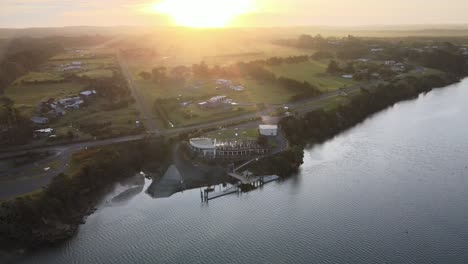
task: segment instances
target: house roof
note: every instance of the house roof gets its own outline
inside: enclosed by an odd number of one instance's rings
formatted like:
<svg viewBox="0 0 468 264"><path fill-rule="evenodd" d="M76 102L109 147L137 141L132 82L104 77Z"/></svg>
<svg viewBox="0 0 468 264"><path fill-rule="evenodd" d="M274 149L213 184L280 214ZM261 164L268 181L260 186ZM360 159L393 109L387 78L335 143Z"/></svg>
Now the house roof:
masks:
<svg viewBox="0 0 468 264"><path fill-rule="evenodd" d="M271 130L278 129L278 126L276 125L259 125L259 128L262 130Z"/></svg>

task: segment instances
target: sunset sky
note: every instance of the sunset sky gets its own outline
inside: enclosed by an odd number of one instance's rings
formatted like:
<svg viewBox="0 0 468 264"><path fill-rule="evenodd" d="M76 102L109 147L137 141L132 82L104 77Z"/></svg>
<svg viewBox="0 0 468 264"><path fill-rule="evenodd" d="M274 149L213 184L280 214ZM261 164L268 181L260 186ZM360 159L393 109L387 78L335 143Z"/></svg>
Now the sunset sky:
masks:
<svg viewBox="0 0 468 264"><path fill-rule="evenodd" d="M397 0L387 1L365 0L248 0L250 9L230 15L227 26L281 26L314 25L346 26L367 25L427 24L468 24L468 17L465 12L468 8L468 0ZM91 25L102 26L125 25L155 25L159 26L181 24L181 16L187 14L206 18L208 14L217 14L216 10L192 10L194 7L184 8L171 8L171 14L166 13L155 7L160 1L134 0L109 0L89 1L67 0L0 0L0 27L38 27ZM221 0L228 11L233 9L233 3L240 3L236 0ZM208 24L203 21L195 21L201 26ZM173 13L180 15L178 20L174 18ZM162 0L179 2L185 0ZM190 0L191 4L198 0ZM199 0L207 2L211 0ZM190 21L184 24L194 23Z"/></svg>

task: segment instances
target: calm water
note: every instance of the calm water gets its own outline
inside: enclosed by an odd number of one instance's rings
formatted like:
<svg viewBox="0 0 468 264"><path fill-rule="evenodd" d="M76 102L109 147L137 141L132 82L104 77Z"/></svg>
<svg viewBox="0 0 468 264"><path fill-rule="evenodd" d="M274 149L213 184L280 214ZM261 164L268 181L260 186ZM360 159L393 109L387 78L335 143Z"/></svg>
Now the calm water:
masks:
<svg viewBox="0 0 468 264"><path fill-rule="evenodd" d="M468 79L460 84L436 91L412 101L401 103L372 117L362 124L330 141L306 151L305 162L299 175L282 183L272 183L259 190L237 196L228 196L212 201L207 205L201 205L199 190L186 191L164 199L154 199L142 192L127 201L117 205L105 206L90 217L75 238L62 247L24 258L20 263L280 263L468 263Z"/></svg>

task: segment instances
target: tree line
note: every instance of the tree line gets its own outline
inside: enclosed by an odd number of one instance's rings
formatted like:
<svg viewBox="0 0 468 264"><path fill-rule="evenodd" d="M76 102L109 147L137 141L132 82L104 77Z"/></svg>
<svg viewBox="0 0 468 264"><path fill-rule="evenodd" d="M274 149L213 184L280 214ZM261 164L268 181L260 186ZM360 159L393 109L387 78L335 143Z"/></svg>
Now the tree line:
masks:
<svg viewBox="0 0 468 264"><path fill-rule="evenodd" d="M360 94L350 98L348 103L343 104L331 110L326 111L321 109L310 112L301 117L297 117L293 116L282 119L279 124L290 144L301 146L308 144L320 143L361 122L370 115L386 108L397 102L415 97L421 93L429 91L437 87L442 87L458 81L458 78L448 75L432 75L423 77L409 77L399 80L395 80L387 84L381 84L376 87L362 90Z"/></svg>
<svg viewBox="0 0 468 264"><path fill-rule="evenodd" d="M9 87L9 85L18 78L30 71L37 69L38 66L45 62L51 57L57 54L61 51L63 51L63 46L53 39L48 38L44 39L26 38L12 39L5 49L3 58L0 62L0 95Z"/></svg>

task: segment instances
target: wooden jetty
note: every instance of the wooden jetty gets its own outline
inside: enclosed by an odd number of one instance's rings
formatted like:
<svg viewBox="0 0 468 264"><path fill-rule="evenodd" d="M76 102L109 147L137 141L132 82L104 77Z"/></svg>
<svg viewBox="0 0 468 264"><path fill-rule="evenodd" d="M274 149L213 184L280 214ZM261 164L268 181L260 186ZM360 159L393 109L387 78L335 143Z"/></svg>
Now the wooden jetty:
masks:
<svg viewBox="0 0 468 264"><path fill-rule="evenodd" d="M238 183L224 190L216 192L209 191L209 189L201 190L200 193L202 202L205 202L231 194L238 193L241 191L240 186L247 184L255 186L253 187L258 187L271 182L276 181L280 179L280 177L276 175L257 176L253 176L253 174L247 173L239 174L233 173L229 173L230 176L238 180Z"/></svg>

